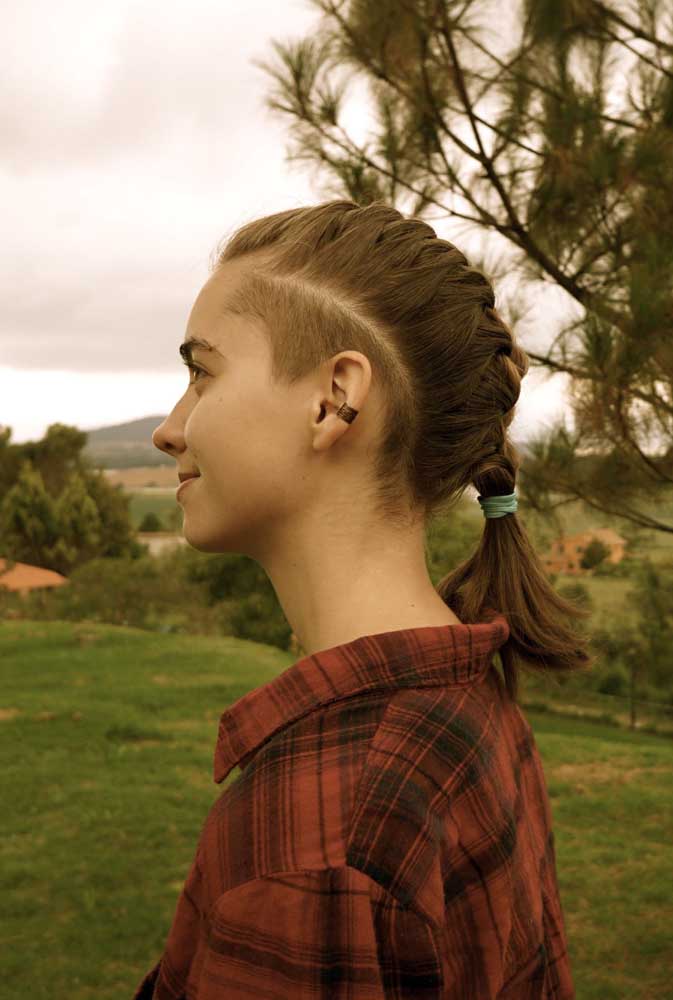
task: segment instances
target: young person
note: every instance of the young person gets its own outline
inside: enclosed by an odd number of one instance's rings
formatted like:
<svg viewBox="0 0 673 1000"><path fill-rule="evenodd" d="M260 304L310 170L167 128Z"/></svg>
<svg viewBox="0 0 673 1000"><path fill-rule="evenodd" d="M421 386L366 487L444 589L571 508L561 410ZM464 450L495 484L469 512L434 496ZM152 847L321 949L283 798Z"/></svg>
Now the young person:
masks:
<svg viewBox="0 0 673 1000"><path fill-rule="evenodd" d="M199 551L244 553L262 564L305 655L270 682L246 694L220 716L213 775L218 784L238 765L242 771L217 799L206 818L162 955L137 988L135 1000L266 998L443 998L447 1000L569 1000L575 996L558 885L552 817L542 764L530 726L517 704L519 669L566 672L592 666L583 638L562 621L585 613L555 593L516 513L517 452L506 436L529 360L494 307L494 292L486 277L424 221L405 217L382 201L363 206L339 200L277 213L242 226L225 244L191 311L182 355L192 374L187 390L152 436L156 446L174 457L180 477L193 477L179 491L185 539ZM484 533L474 554L433 586L426 564L425 531L430 517L447 514L472 483L484 515Z"/></svg>

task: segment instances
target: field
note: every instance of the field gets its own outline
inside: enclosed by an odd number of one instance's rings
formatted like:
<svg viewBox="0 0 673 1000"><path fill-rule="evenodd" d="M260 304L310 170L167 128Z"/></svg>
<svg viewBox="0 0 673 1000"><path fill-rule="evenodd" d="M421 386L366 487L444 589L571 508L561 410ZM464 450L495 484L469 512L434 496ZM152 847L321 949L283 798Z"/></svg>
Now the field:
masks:
<svg viewBox="0 0 673 1000"><path fill-rule="evenodd" d="M180 534L183 518L182 509L175 499L175 488L135 491L130 492L130 517L133 528L138 529L145 515L151 511L158 516L165 530L175 530Z"/></svg>
<svg viewBox="0 0 673 1000"><path fill-rule="evenodd" d="M245 692L271 679L293 662L291 653L240 639L169 635L113 626L56 622L0 621L0 661L3 665L3 697L0 715L3 767L4 835L0 843L4 888L0 901L1 1000L29 997L33 1000L118 1000L131 997L134 988L160 955L205 816L212 803L239 773L235 768L221 787L212 781L212 758L220 713ZM669 739L527 710L542 757L553 808L559 880L578 1000L661 1000L672 995L673 961L669 932L673 924L673 742Z"/></svg>
<svg viewBox="0 0 673 1000"><path fill-rule="evenodd" d="M106 478L113 484L121 484L125 489L130 490L159 487L175 490L178 482L177 469L177 463L167 466L149 466L104 470Z"/></svg>
<svg viewBox="0 0 673 1000"><path fill-rule="evenodd" d="M114 485L121 485L130 497L130 517L133 528L138 529L145 515L151 511L158 516L166 530L181 530L182 520L182 509L174 497L178 483L177 466L171 466L149 466L104 470L106 478Z"/></svg>

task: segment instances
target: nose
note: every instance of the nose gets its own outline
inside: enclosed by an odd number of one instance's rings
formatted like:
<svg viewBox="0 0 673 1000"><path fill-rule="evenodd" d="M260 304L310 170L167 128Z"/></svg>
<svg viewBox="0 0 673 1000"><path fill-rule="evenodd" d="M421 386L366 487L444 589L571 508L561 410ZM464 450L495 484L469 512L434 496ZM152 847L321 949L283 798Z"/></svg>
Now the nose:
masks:
<svg viewBox="0 0 673 1000"><path fill-rule="evenodd" d="M179 404L176 405L171 412L153 432L151 438L153 445L158 449L174 457L185 450L184 429L184 421L179 412Z"/></svg>

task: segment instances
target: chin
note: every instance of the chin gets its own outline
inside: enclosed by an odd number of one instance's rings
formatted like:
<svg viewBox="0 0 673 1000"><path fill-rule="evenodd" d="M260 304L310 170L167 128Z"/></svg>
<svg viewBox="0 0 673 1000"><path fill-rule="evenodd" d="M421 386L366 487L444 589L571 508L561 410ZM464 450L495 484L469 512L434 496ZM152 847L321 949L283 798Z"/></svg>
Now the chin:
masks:
<svg viewBox="0 0 673 1000"><path fill-rule="evenodd" d="M198 526L189 526L188 518L183 521L183 527L182 534L186 541L192 548L205 553L225 553L231 551L225 540L213 533L208 533L206 529L199 531Z"/></svg>
<svg viewBox="0 0 673 1000"><path fill-rule="evenodd" d="M206 538L200 538L185 531L182 532L187 542L192 548L205 553L219 553L227 551L224 547L215 540Z"/></svg>
<svg viewBox="0 0 673 1000"><path fill-rule="evenodd" d="M188 544L195 549L206 552L212 551L211 544L211 540L206 532L199 531L198 524L190 521L189 516L183 515L182 534Z"/></svg>
<svg viewBox="0 0 673 1000"><path fill-rule="evenodd" d="M189 512L189 507L187 503L183 516L182 534L188 544L193 548L204 553L245 555L259 561L259 543L263 535L263 527L258 517L254 519L243 516L237 516L237 512L223 509L205 512ZM206 514L210 516L200 516L201 513Z"/></svg>

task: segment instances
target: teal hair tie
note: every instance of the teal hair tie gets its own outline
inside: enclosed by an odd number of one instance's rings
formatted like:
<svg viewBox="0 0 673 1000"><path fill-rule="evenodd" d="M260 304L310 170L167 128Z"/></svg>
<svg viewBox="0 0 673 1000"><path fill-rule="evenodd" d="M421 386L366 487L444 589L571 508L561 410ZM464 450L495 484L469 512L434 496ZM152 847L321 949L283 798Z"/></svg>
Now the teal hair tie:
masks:
<svg viewBox="0 0 673 1000"><path fill-rule="evenodd" d="M510 513L515 513L518 508L516 493L512 492L511 494L498 496L484 497L478 495L478 500L486 518L498 518Z"/></svg>

